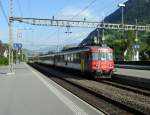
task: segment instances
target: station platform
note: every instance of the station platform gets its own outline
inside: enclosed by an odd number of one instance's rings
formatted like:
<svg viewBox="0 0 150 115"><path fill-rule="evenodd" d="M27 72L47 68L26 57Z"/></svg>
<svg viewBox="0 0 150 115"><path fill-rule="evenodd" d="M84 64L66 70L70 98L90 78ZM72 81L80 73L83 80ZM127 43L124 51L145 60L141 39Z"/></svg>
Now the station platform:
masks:
<svg viewBox="0 0 150 115"><path fill-rule="evenodd" d="M139 78L144 79L150 79L150 70L146 70L132 69L120 68L116 68L116 70L115 74L122 75L126 76Z"/></svg>
<svg viewBox="0 0 150 115"><path fill-rule="evenodd" d="M143 89L150 90L150 70L146 70L132 69L120 68L116 68L116 72L114 74L114 79L117 80L118 80L123 83L125 81L129 82L128 83L128 85L136 87L139 87Z"/></svg>
<svg viewBox="0 0 150 115"><path fill-rule="evenodd" d="M79 98L74 95L63 88L42 74L24 63L20 63L22 64L18 64L14 65L14 73L16 74L6 74L10 71L8 71L8 67L4 66L0 67L0 115L103 115L103 113L93 107Z"/></svg>

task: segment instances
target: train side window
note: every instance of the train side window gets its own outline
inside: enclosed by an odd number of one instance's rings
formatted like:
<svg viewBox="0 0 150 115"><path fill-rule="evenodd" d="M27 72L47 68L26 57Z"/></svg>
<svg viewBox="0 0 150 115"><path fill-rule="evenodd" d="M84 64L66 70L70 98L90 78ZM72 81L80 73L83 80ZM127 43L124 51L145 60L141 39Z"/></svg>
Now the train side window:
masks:
<svg viewBox="0 0 150 115"><path fill-rule="evenodd" d="M61 55L59 55L59 61L61 61Z"/></svg>
<svg viewBox="0 0 150 115"><path fill-rule="evenodd" d="M74 52L73 57L74 55L73 59L75 63L77 59L77 57L75 53Z"/></svg>
<svg viewBox="0 0 150 115"><path fill-rule="evenodd" d="M72 53L71 56L71 61L73 62L74 55Z"/></svg>
<svg viewBox="0 0 150 115"><path fill-rule="evenodd" d="M69 62L70 60L70 55L68 53L67 58Z"/></svg>
<svg viewBox="0 0 150 115"><path fill-rule="evenodd" d="M61 61L63 61L63 55L61 55Z"/></svg>
<svg viewBox="0 0 150 115"><path fill-rule="evenodd" d="M65 55L64 59L65 57L65 61L67 61L67 55Z"/></svg>
<svg viewBox="0 0 150 115"><path fill-rule="evenodd" d="M76 59L77 63L80 63L80 53L77 53L77 61Z"/></svg>

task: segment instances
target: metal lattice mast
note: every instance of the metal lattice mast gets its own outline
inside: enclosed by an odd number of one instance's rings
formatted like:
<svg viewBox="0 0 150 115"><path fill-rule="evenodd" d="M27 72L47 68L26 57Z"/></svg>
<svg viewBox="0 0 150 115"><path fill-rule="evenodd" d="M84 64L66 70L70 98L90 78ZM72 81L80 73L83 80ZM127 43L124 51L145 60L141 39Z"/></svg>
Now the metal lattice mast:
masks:
<svg viewBox="0 0 150 115"><path fill-rule="evenodd" d="M13 72L13 39L12 28L12 24L13 22L10 17L14 16L13 15L13 0L9 0L9 12L10 10L9 15L9 69L12 74Z"/></svg>

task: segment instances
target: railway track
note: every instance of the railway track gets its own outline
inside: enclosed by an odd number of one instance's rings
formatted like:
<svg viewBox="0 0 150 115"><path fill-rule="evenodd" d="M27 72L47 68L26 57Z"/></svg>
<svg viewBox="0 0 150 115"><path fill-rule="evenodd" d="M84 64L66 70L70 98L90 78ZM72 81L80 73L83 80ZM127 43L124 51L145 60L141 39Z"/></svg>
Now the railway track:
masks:
<svg viewBox="0 0 150 115"><path fill-rule="evenodd" d="M150 91L150 80L148 79L147 79L136 77L125 75L114 74L112 78L114 79L111 79L111 82L113 82L124 85L132 87L143 90L144 91L145 90L146 91Z"/></svg>
<svg viewBox="0 0 150 115"><path fill-rule="evenodd" d="M131 91L142 95L149 96L150 96L150 92L148 86L147 88L147 84L145 87L143 83L141 84L136 85L138 84L134 81L133 83L132 80L124 79L122 81L122 78L118 78L119 76L120 75L115 75L113 76L115 79L108 80L102 79L104 80L95 80L97 81L101 83L102 83L114 86L120 88L124 89L125 90ZM76 71L73 73L69 71L65 71L65 70L61 68L57 68L57 70L63 72L65 75L66 73L72 76L72 74L79 77L81 77L84 75L81 75ZM84 76L85 78L91 80L91 78ZM48 65L43 65L46 66Z"/></svg>
<svg viewBox="0 0 150 115"><path fill-rule="evenodd" d="M131 91L142 95L149 96L150 96L150 91L138 88L138 87L129 86L128 83L126 86L125 83L123 84L118 83L112 80L99 80L99 82L103 83L114 86L120 88L124 89L125 90Z"/></svg>
<svg viewBox="0 0 150 115"><path fill-rule="evenodd" d="M108 87L107 85L119 88L123 89L124 86L113 83L109 81L102 81L102 83L100 82L93 81L82 78L82 79L78 77L74 76L67 75L61 72L57 72L53 70L50 71L50 68L45 67L35 64L33 64L31 65L45 74L47 74L50 78L68 90L81 98L98 109L101 110L105 111L106 114L150 114L150 108L146 106L144 106L137 104L138 105L134 104L138 107L134 107L133 103L131 103L129 102L133 100L125 100L117 99L118 97L111 96L110 94L102 89L98 89L97 87L93 86L92 87L93 83L100 85L98 86L105 84L107 88ZM135 92L135 88L133 92L135 93L139 93L139 91L137 92ZM132 88L127 88L124 90L128 90ZM149 94L146 93L147 97ZM56 76L54 77L50 77L51 76ZM146 97L149 99L150 99L150 98ZM138 97L136 94L135 95ZM148 104L150 104L149 102ZM125 103L126 102L128 103Z"/></svg>

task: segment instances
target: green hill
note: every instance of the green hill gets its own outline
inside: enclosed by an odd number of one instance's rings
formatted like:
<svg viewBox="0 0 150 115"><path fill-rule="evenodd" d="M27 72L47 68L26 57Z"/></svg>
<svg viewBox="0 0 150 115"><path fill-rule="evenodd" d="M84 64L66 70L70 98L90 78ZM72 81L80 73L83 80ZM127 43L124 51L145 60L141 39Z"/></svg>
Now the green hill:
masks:
<svg viewBox="0 0 150 115"><path fill-rule="evenodd" d="M127 0L129 1L125 2L124 15L125 24L126 23L134 24L136 19L137 19L140 24L148 24L148 23L150 24L150 0ZM121 21L121 8L118 9L113 13L106 17L105 20L107 22L115 22L120 23Z"/></svg>

